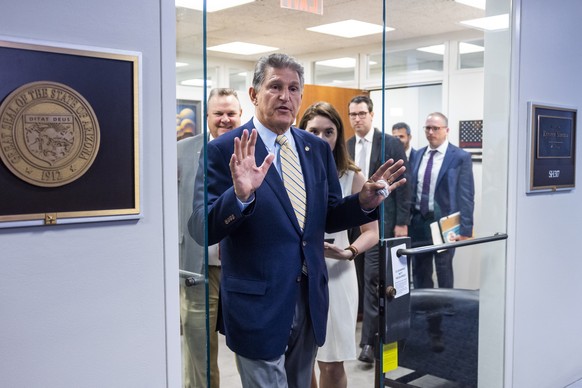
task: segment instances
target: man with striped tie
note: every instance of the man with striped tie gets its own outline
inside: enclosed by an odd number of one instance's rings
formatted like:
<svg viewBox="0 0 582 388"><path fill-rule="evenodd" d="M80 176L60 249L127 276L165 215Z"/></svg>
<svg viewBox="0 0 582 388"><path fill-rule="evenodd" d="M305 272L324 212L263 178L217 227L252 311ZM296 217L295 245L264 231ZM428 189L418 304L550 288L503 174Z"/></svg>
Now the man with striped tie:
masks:
<svg viewBox="0 0 582 388"><path fill-rule="evenodd" d="M249 96L255 107L255 115L249 122L209 143L207 149L207 196L208 244L220 242L222 264L220 332L226 335L226 343L235 353L243 387L309 387L316 350L325 340L328 301L327 274L324 259L324 232L334 232L369 222L378 217L376 208L391 191L404 184L402 161L389 161L373 174L360 193L343 199L331 150L325 141L292 126L301 103L304 83L303 68L296 60L284 54L277 53L261 58L257 63ZM197 181L193 215L190 221L190 233L199 241L204 242L204 187L200 173ZM354 257L358 252L352 247L346 247Z"/></svg>

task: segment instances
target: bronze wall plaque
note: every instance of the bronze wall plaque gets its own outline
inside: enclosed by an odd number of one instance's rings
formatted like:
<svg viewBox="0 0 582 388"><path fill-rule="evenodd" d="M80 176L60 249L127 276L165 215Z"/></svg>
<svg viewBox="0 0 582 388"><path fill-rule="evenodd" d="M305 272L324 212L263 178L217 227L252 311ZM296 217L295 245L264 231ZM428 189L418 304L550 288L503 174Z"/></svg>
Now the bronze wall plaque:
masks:
<svg viewBox="0 0 582 388"><path fill-rule="evenodd" d="M8 169L18 177L31 184L44 187L55 187L65 185L81 177L91 166L98 152L100 141L100 131L97 117L91 106L80 93L61 83L46 81L27 83L10 93L0 106L0 157Z"/></svg>
<svg viewBox="0 0 582 388"><path fill-rule="evenodd" d="M140 186L139 125L141 54L137 52L81 47L66 45L13 40L0 40L0 140L0 228L4 228L137 219L141 218L140 201Z"/></svg>

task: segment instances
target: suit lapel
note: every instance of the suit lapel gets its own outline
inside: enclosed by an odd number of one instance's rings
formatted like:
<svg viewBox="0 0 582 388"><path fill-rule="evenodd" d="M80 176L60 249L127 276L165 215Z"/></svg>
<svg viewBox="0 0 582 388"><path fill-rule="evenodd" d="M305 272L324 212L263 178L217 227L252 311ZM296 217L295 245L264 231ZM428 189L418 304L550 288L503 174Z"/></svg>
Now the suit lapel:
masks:
<svg viewBox="0 0 582 388"><path fill-rule="evenodd" d="M450 143L447 147L447 148L443 162L441 166L435 187L439 185L450 166L451 162L455 159L456 155L456 149Z"/></svg>
<svg viewBox="0 0 582 388"><path fill-rule="evenodd" d="M353 136L349 139L348 138L347 144L348 152L352 160L355 160L355 144L356 138L357 137Z"/></svg>
<svg viewBox="0 0 582 388"><path fill-rule="evenodd" d="M381 133L375 129L373 129L374 133L373 138L371 152L369 168L368 177L372 175L372 173L376 171L380 165L381 157L381 148L382 144Z"/></svg>

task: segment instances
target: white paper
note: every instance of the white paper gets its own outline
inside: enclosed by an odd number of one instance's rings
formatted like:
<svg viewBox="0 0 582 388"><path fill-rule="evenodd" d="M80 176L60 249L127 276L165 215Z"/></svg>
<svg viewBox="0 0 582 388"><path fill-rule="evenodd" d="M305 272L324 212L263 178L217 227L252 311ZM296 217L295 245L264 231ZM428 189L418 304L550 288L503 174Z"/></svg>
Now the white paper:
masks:
<svg viewBox="0 0 582 388"><path fill-rule="evenodd" d="M409 281L407 260L407 256L403 255L399 257L397 255L397 251L400 249L406 249L406 244L400 244L402 245L395 246L391 248L392 266L392 274L394 282L394 288L396 289L396 293L395 298L401 297L409 293Z"/></svg>

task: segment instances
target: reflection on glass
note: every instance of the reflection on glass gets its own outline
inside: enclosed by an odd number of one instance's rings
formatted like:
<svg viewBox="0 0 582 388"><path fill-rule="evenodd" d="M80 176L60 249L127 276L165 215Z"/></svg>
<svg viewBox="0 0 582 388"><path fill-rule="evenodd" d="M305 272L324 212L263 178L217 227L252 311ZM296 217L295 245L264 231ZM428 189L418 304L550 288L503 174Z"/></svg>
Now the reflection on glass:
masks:
<svg viewBox="0 0 582 388"><path fill-rule="evenodd" d="M420 51L416 49L410 49L412 50L392 51L386 54L386 77L390 77L408 75L416 75L441 72L443 71L443 54ZM368 81L380 81L382 76L382 53L367 55Z"/></svg>
<svg viewBox="0 0 582 388"><path fill-rule="evenodd" d="M340 86L344 86L355 83L356 76L355 72L356 66L356 57L341 57L343 58L338 58L326 60L316 61L314 65L314 83L317 85Z"/></svg>
<svg viewBox="0 0 582 388"><path fill-rule="evenodd" d="M484 65L484 56L485 52L484 43L484 39L479 40L459 42L459 64L458 69L467 69L482 68Z"/></svg>

